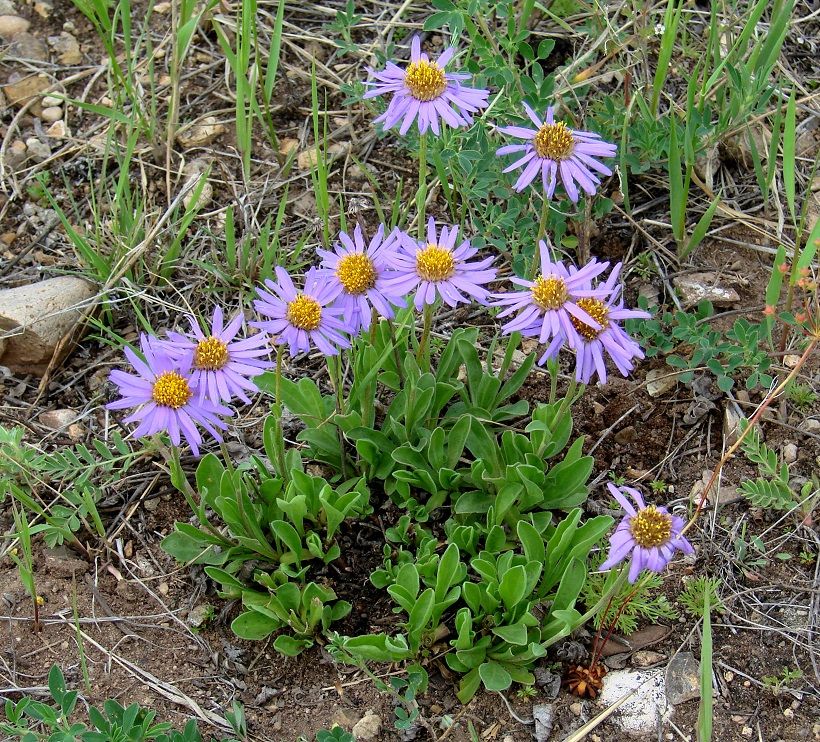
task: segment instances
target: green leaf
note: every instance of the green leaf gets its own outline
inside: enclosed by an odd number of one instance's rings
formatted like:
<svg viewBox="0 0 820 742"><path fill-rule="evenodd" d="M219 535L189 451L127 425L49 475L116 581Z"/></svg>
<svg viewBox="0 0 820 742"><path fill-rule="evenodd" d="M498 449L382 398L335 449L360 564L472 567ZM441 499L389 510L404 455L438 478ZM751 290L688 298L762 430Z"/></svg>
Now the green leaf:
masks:
<svg viewBox="0 0 820 742"><path fill-rule="evenodd" d="M499 585L499 594L508 610L512 610L521 602L525 595L527 582L525 569L523 565L519 565L509 569L503 576Z"/></svg>
<svg viewBox="0 0 820 742"><path fill-rule="evenodd" d="M510 673L499 664L493 661L489 661L478 667L478 673L487 690L494 691L503 691L510 687L512 680Z"/></svg>
<svg viewBox="0 0 820 742"><path fill-rule="evenodd" d="M314 641L307 639L296 639L293 637L285 635L280 635L274 640L273 645L274 649L281 654L292 657L298 656L301 652L314 645Z"/></svg>
<svg viewBox="0 0 820 742"><path fill-rule="evenodd" d="M240 638L251 640L259 640L268 636L274 631L282 627L282 623L275 619L252 610L241 613L232 623L231 626L232 631Z"/></svg>

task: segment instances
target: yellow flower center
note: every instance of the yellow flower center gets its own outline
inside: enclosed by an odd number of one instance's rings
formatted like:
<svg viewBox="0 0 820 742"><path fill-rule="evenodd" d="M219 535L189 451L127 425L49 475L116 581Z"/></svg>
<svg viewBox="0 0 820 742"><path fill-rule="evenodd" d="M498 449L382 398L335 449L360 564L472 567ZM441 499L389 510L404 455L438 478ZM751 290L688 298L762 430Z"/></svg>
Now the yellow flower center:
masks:
<svg viewBox="0 0 820 742"><path fill-rule="evenodd" d="M364 293L375 286L377 275L372 261L367 255L356 253L346 255L339 260L335 274L347 294L359 295Z"/></svg>
<svg viewBox="0 0 820 742"><path fill-rule="evenodd" d="M543 311L559 309L566 302L567 296L567 288L563 278L555 275L550 275L547 279L542 275L536 279L535 284L531 290L531 295L533 303Z"/></svg>
<svg viewBox="0 0 820 742"><path fill-rule="evenodd" d="M314 298L301 294L292 301L287 304L286 319L294 326L300 329L311 331L316 329L320 325L322 314L322 309L320 305Z"/></svg>
<svg viewBox="0 0 820 742"><path fill-rule="evenodd" d="M544 124L536 134L533 141L535 152L539 158L552 160L557 162L567 159L572 155L575 145L575 140L571 132L564 123Z"/></svg>
<svg viewBox="0 0 820 742"><path fill-rule="evenodd" d="M582 298L577 301L577 305L582 309L593 319L600 325L600 331L595 329L570 314L570 321L581 337L588 341L595 340L598 336L608 325L608 317L609 311L606 305L594 298Z"/></svg>
<svg viewBox="0 0 820 742"><path fill-rule="evenodd" d="M213 335L205 340L199 342L194 351L194 360L193 364L195 368L207 370L218 370L224 367L228 363L229 355L227 345Z"/></svg>
<svg viewBox="0 0 820 742"><path fill-rule="evenodd" d="M404 83L411 95L419 101L426 102L438 98L444 91L447 84L444 71L434 62L420 60L410 64L405 72Z"/></svg>
<svg viewBox="0 0 820 742"><path fill-rule="evenodd" d="M649 548L664 544L670 540L672 528L672 515L660 513L653 504L637 512L636 516L632 517L629 522L630 533L637 544L642 547Z"/></svg>
<svg viewBox="0 0 820 742"><path fill-rule="evenodd" d="M154 401L159 405L176 409L181 407L186 404L193 394L186 380L175 371L169 371L161 374L154 382L152 396Z"/></svg>
<svg viewBox="0 0 820 742"><path fill-rule="evenodd" d="M419 276L427 281L436 282L447 280L454 275L456 262L449 250L429 242L426 247L419 251L416 256L416 271Z"/></svg>

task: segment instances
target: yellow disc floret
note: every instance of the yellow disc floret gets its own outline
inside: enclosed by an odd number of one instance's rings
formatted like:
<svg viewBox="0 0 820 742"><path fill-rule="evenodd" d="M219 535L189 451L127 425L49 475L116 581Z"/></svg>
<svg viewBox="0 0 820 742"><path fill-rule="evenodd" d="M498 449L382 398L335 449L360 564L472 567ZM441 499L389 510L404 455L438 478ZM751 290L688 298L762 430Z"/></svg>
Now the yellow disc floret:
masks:
<svg viewBox="0 0 820 742"><path fill-rule="evenodd" d="M427 281L436 282L450 279L455 273L456 262L450 250L436 244L428 243L426 247L420 250L416 256L416 274Z"/></svg>
<svg viewBox="0 0 820 742"><path fill-rule="evenodd" d="M600 330L595 329L578 319L574 316L570 314L570 319L572 324L582 338L588 341L595 340L598 336L608 325L608 319L609 311L606 305L594 298L582 298L577 301L577 306L584 310L588 315L600 325Z"/></svg>
<svg viewBox="0 0 820 742"><path fill-rule="evenodd" d="M177 409L185 405L193 395L187 381L181 375L174 371L168 371L159 375L154 383L152 395L153 399L158 405Z"/></svg>
<svg viewBox="0 0 820 742"><path fill-rule="evenodd" d="M632 517L629 522L629 529L632 536L637 545L646 548L650 548L662 545L668 542L671 536L672 528L672 515L660 512L653 504L637 512L636 516Z"/></svg>
<svg viewBox="0 0 820 742"><path fill-rule="evenodd" d="M410 63L405 73L404 83L411 96L420 101L425 102L438 98L445 91L447 83L444 72L437 63L424 60Z"/></svg>
<svg viewBox="0 0 820 742"><path fill-rule="evenodd" d="M317 329L321 323L322 311L321 305L313 298L304 294L300 294L292 301L287 304L286 318L293 326L304 330L311 331Z"/></svg>
<svg viewBox="0 0 820 742"><path fill-rule="evenodd" d="M564 123L544 124L535 135L533 143L536 154L539 158L552 160L558 162L569 158L573 153L576 141L571 132Z"/></svg>
<svg viewBox="0 0 820 742"><path fill-rule="evenodd" d="M373 262L367 255L358 253L344 255L338 262L335 274L342 285L346 293L354 295L364 294L375 286L377 275Z"/></svg>
<svg viewBox="0 0 820 742"><path fill-rule="evenodd" d="M531 296L533 303L545 312L548 310L555 310L563 306L566 301L568 294L566 285L564 279L559 276L551 275L547 278L542 275L536 279L535 284L531 290Z"/></svg>
<svg viewBox="0 0 820 742"><path fill-rule="evenodd" d="M199 342L194 351L194 359L193 364L195 368L206 370L218 370L224 367L228 363L229 355L226 344L214 336L208 338Z"/></svg>

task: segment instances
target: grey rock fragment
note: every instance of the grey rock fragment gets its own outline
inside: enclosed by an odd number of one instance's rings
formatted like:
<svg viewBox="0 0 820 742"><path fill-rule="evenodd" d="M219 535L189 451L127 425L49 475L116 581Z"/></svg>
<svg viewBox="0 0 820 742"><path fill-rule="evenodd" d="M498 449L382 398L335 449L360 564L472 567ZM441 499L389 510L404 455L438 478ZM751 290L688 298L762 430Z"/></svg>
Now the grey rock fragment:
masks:
<svg viewBox="0 0 820 742"><path fill-rule="evenodd" d="M553 704L549 703L547 704L538 704L533 707L534 730L533 735L536 742L547 742L552 731L554 720L554 711Z"/></svg>
<svg viewBox="0 0 820 742"><path fill-rule="evenodd" d="M701 693L700 682L700 669L698 661L691 652L680 652L672 658L666 669L665 678L666 695L669 703L676 705L690 700L699 698Z"/></svg>

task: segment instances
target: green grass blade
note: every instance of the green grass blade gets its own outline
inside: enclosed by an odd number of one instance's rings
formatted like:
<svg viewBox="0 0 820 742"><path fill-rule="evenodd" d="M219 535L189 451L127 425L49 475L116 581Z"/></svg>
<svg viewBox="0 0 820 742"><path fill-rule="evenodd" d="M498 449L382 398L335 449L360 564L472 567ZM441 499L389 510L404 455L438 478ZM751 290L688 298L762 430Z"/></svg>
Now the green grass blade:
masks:
<svg viewBox="0 0 820 742"><path fill-rule="evenodd" d="M784 188L792 221L795 222L795 147L796 135L796 118L795 93L793 87L786 109L783 137L783 170Z"/></svg>
<svg viewBox="0 0 820 742"><path fill-rule="evenodd" d="M650 109L654 119L657 113L659 97L668 73L673 50L677 34L678 25L683 4L683 0L679 1L675 10L675 0L668 0L664 20L664 30L661 40L657 66L653 82L651 104Z"/></svg>
<svg viewBox="0 0 820 742"><path fill-rule="evenodd" d="M713 699L712 666L713 653L711 625L711 609L708 591L704 591L703 622L701 655L700 664L700 675L701 693L697 731L698 742L711 742L712 732Z"/></svg>
<svg viewBox="0 0 820 742"><path fill-rule="evenodd" d="M692 232L687 245L680 255L681 259L683 259L700 244L709 228L720 199L720 195L717 195L707 210L699 220Z"/></svg>
<svg viewBox="0 0 820 742"><path fill-rule="evenodd" d="M673 111L670 111L670 140L668 165L670 182L670 206L673 235L678 244L682 246L685 236L685 215L687 196L685 192L681 166L681 162L677 131L677 121Z"/></svg>

